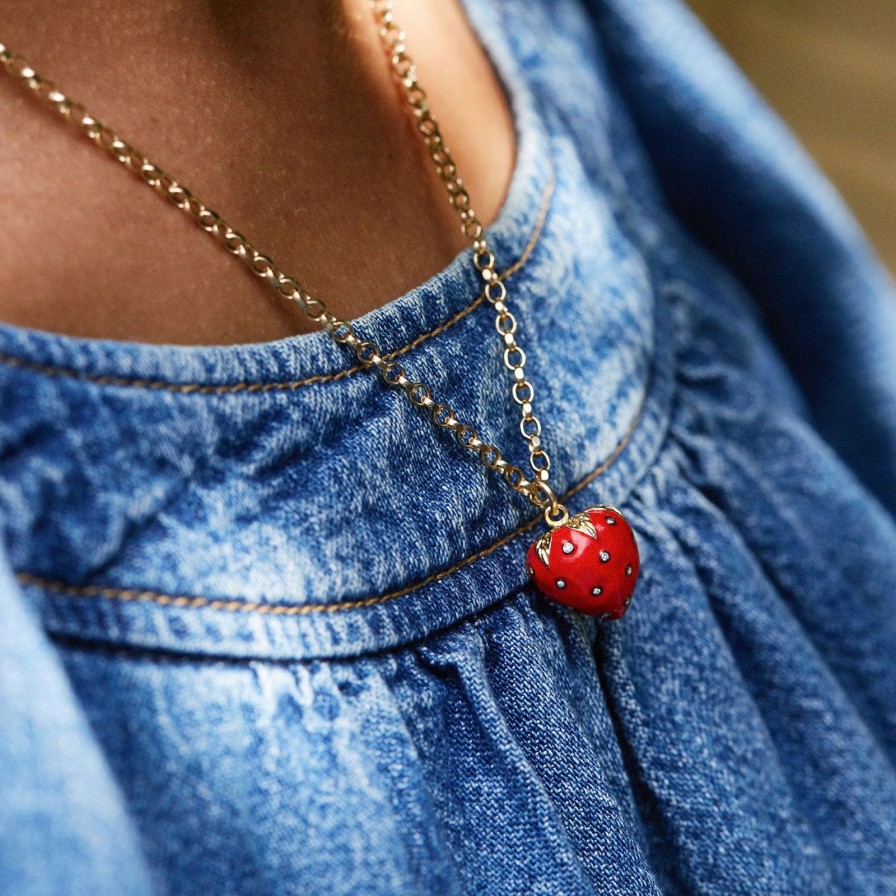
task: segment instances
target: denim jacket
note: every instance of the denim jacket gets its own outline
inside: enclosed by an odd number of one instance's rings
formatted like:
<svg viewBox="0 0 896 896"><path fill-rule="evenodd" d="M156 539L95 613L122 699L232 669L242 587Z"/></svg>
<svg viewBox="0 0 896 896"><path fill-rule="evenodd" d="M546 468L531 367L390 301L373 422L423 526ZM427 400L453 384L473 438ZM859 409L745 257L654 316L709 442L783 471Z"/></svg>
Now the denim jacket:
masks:
<svg viewBox="0 0 896 896"><path fill-rule="evenodd" d="M633 604L621 622L603 623L543 599L525 577L524 554L544 526L536 510L323 331L254 345L184 347L92 340L0 325L0 892L5 896L273 896L325 894L681 894L896 894L896 307L893 289L835 192L678 0L464 0L464 7L510 98L519 148L508 196L489 234L506 281L551 458L551 483L573 513L603 501L621 507L638 533L643 568ZM356 320L358 327L523 468L528 457L492 317L467 251L425 284Z"/></svg>

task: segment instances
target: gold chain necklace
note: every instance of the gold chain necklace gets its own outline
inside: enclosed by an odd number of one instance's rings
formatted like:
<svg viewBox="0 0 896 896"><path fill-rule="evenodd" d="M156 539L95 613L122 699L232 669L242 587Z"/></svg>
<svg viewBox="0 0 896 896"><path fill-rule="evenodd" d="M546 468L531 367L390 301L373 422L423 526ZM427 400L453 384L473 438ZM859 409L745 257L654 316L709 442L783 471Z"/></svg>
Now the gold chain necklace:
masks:
<svg viewBox="0 0 896 896"><path fill-rule="evenodd" d="M603 619L621 618L630 603L639 571L639 556L634 534L619 509L599 504L571 517L549 484L550 458L541 441L541 424L533 409L534 387L524 374L526 355L516 339L517 322L507 305L507 289L496 268L496 260L433 113L405 45L405 36L394 19L392 0L368 0L383 46L427 148L460 219L462 231L472 244L473 262L484 282L484 295L496 311L495 327L504 345L503 359L513 378L511 393L521 412L520 431L527 444L533 477L505 459L497 447L482 440L474 427L459 420L451 406L437 402L423 383L410 380L398 360L387 360L374 342L360 339L351 323L332 314L322 300L308 294L296 278L289 276L207 205L60 90L56 84L37 73L23 56L12 53L0 42L0 62L5 70L98 145L180 209L286 299L297 304L311 320L321 325L336 342L350 347L363 367L375 367L387 385L402 389L413 404L426 410L436 425L452 432L460 446L474 452L485 467L500 473L504 483L541 509L549 528L527 551L526 570L543 595Z"/></svg>

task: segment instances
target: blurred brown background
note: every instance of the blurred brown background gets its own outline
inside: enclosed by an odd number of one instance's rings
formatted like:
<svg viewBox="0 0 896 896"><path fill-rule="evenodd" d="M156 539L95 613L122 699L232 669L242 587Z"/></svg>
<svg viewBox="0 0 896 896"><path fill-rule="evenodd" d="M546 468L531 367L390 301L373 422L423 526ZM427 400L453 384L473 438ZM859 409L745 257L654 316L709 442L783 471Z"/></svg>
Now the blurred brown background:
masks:
<svg viewBox="0 0 896 896"><path fill-rule="evenodd" d="M795 132L850 205L892 273L896 273L896 0L689 0L690 4L761 92Z"/></svg>

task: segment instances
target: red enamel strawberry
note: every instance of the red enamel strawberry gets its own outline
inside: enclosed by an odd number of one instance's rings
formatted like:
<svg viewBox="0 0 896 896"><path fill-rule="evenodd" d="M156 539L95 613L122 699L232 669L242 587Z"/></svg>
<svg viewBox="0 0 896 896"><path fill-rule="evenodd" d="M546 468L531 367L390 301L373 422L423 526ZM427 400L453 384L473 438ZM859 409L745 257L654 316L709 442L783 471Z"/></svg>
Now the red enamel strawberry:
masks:
<svg viewBox="0 0 896 896"><path fill-rule="evenodd" d="M549 598L602 619L620 619L630 605L639 570L639 554L633 531L621 512L608 505L597 505L572 517L564 524L551 529L531 545L527 553L527 571L540 591Z"/></svg>

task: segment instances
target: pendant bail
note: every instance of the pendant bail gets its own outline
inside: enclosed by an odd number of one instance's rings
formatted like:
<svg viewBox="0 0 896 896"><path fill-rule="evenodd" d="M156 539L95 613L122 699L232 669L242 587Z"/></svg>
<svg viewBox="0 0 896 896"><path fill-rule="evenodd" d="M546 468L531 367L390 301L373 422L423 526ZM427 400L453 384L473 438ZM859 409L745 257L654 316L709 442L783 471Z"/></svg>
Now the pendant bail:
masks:
<svg viewBox="0 0 896 896"><path fill-rule="evenodd" d="M537 479L532 482L532 500L538 506L543 509L545 521L551 528L555 528L567 522L569 518L569 513L545 480ZM539 500L539 491L544 499Z"/></svg>

